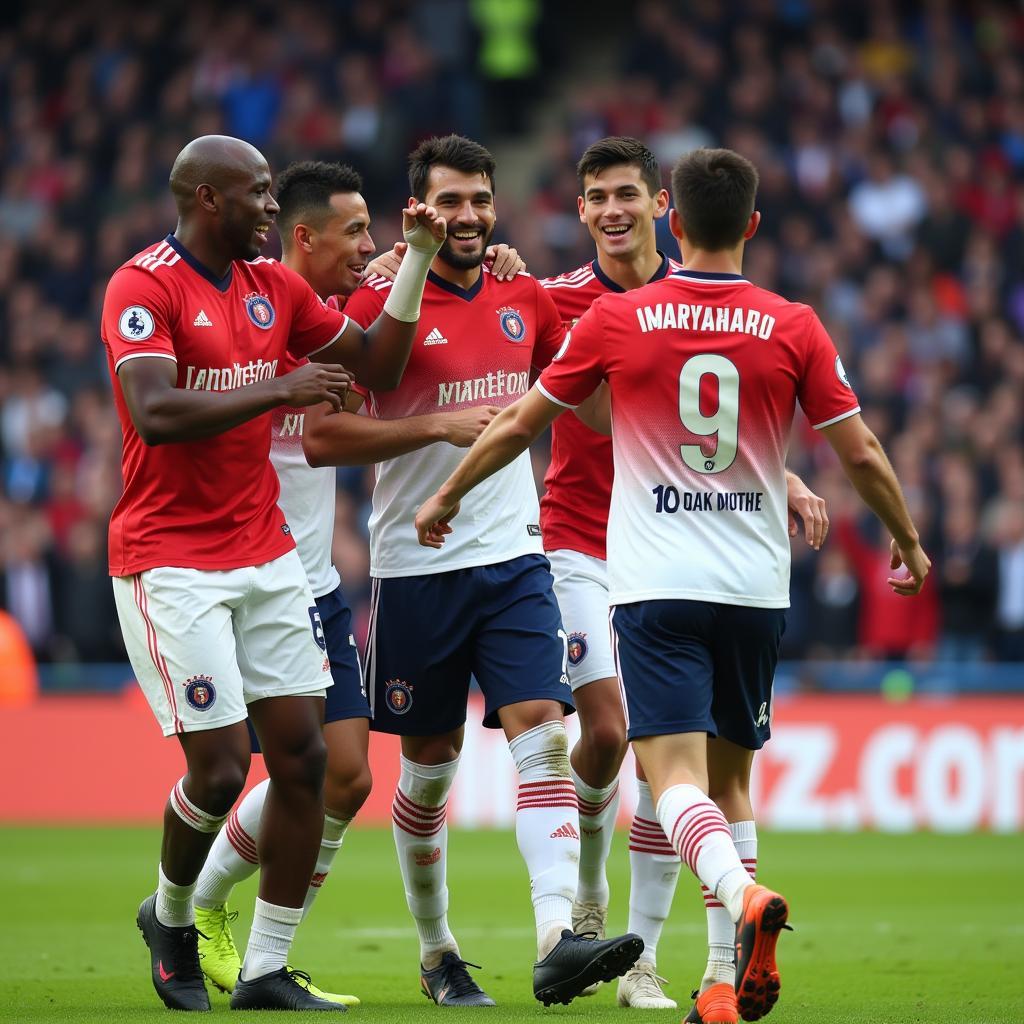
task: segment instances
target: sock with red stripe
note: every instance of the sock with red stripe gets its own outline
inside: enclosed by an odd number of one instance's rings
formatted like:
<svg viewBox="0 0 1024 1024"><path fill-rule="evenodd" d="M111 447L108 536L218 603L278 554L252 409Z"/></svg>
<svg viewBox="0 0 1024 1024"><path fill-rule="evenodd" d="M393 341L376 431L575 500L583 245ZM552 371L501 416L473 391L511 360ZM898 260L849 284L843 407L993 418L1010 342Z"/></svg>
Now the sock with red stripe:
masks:
<svg viewBox="0 0 1024 1024"><path fill-rule="evenodd" d="M414 918L420 942L420 958L423 969L430 970L438 966L445 951L459 952L457 943L449 928L447 917L449 897L446 879L447 829L446 814L447 798L458 767L458 760L432 766L417 764L402 756L400 777L392 808L393 832L409 910Z"/></svg>
<svg viewBox="0 0 1024 1024"><path fill-rule="evenodd" d="M560 938L563 929L571 929L572 902L577 890L580 852L579 817L576 791L570 771L566 730L563 721L552 721L530 729L513 739L509 746L519 774L516 828L518 846L529 872L537 932L538 960L543 959Z"/></svg>
<svg viewBox="0 0 1024 1024"><path fill-rule="evenodd" d="M307 915L311 906L326 880L335 856L342 845L344 836L352 819L340 819L325 813L324 829L316 865L303 906L303 918Z"/></svg>
<svg viewBox="0 0 1024 1024"><path fill-rule="evenodd" d="M257 839L263 807L269 787L269 780L264 780L250 791L229 815L225 826L216 838L198 879L195 900L198 906L209 909L223 905L227 901L234 886L254 874L258 868Z"/></svg>
<svg viewBox="0 0 1024 1024"><path fill-rule="evenodd" d="M619 787L617 778L609 785L602 787L594 787L585 782L569 763L579 805L580 839L579 877L576 898L577 902L594 902L607 907L609 900L609 889L606 871L606 865L614 835L614 826L619 806Z"/></svg>
<svg viewBox="0 0 1024 1024"><path fill-rule="evenodd" d="M735 983L735 925L723 904L702 885L707 920L709 953L707 968L701 983L701 992L719 982ZM757 842L756 825L753 820L730 823L729 828L742 863L750 878L756 881L757 859Z"/></svg>
<svg viewBox="0 0 1024 1024"><path fill-rule="evenodd" d="M745 889L753 884L740 859L727 822L720 809L697 787L690 784L679 784L668 788L662 794L657 804L658 818L666 834L682 860L727 910L733 923L738 920L742 911L742 896Z"/></svg>
<svg viewBox="0 0 1024 1024"><path fill-rule="evenodd" d="M638 798L635 814L629 835L630 887L628 931L638 934L644 939L644 950L640 958L656 965L657 945L672 904L681 864L678 854L669 842L658 820L649 785L645 781L637 780Z"/></svg>

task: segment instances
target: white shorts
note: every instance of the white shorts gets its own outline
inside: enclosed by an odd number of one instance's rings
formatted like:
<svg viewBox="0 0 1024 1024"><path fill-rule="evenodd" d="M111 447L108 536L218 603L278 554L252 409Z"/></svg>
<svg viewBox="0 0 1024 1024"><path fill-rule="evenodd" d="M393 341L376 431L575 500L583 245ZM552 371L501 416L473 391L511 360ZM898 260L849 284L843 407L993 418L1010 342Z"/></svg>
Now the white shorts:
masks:
<svg viewBox="0 0 1024 1024"><path fill-rule="evenodd" d="M572 691L598 679L617 678L610 640L607 564L603 559L568 549L546 551L554 581L554 590L561 612L563 627L568 637L568 670Z"/></svg>
<svg viewBox="0 0 1024 1024"><path fill-rule="evenodd" d="M165 735L224 727L247 719L247 704L266 697L289 695L324 696L332 678L317 607L295 550L263 565L221 571L160 567L112 580L119 620L133 670Z"/></svg>

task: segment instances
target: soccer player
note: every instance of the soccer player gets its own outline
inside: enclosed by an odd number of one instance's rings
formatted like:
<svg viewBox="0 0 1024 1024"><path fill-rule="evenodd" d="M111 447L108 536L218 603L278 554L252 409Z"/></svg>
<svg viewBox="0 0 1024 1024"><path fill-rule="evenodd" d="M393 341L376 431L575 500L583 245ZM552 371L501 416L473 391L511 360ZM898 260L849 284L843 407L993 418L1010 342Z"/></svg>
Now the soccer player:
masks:
<svg viewBox="0 0 1024 1024"><path fill-rule="evenodd" d="M618 775L626 749L626 723L611 650L606 555L606 530L612 487L612 441L574 416L563 416L551 423L551 457L541 501L541 530L568 641L570 680L581 726L581 738L569 756L580 805L581 831L580 879L573 910L574 929L604 934L609 896L606 867L619 805ZM661 279L683 267L657 250L654 227L670 205L655 156L640 140L627 137L607 137L589 146L576 166L580 184L579 213L597 247L597 258L575 270L541 282L555 302L565 327L569 330L599 296L627 291ZM676 1002L664 994L656 969L657 944L672 903L681 862L657 821L649 786L638 768L638 799L629 839L631 877L628 930L641 935L645 947L640 959L618 982L618 1005L652 1009L675 1008ZM816 515L820 523L823 504L794 474L786 473L791 513L804 517L813 543ZM710 939L717 939L724 915L726 931L732 927L727 915L707 895ZM730 819L730 829L750 844L756 835L753 821ZM732 938L710 943L709 956L733 958Z"/></svg>
<svg viewBox="0 0 1024 1024"><path fill-rule="evenodd" d="M527 391L532 367L546 364L564 335L557 312L540 284L525 274L501 284L480 265L495 224L493 157L482 146L459 136L427 139L410 157L411 203L429 199L449 224L448 239L430 267L420 330L401 387L391 392L369 389L370 417L307 415L304 445L311 464L379 460L371 520L372 619L365 663L375 729L402 736L401 774L393 806L394 832L407 898L419 934L422 987L440 1005L493 1005L469 975L447 920L446 803L461 751L470 677L475 675L486 701L485 727L504 729L520 777L516 836L530 876L537 932L534 993L543 1002L568 1002L591 983L620 975L634 963L643 945L635 935L605 941L576 936L571 929L571 907L577 884L579 821L563 715L572 705L566 670L566 644L541 544L536 494L528 455L524 455L477 494L467 517L472 525L459 544L441 553L421 549L407 526L417 506L445 479L460 459L457 448L425 442L421 417L448 409L475 409L486 418ZM346 309L359 323L374 321L393 286L373 277L350 300Z"/></svg>
<svg viewBox="0 0 1024 1024"><path fill-rule="evenodd" d="M679 855L735 923L736 968L702 990L695 1013L707 1024L759 1019L773 1007L780 987L774 947L789 913L785 898L750 879L723 813L707 793L730 791L752 820L747 783L754 752L769 736L771 687L788 599L789 567L784 470L786 446L796 401L836 450L845 472L892 535L892 567L909 570L888 580L897 594L918 594L930 567L892 469L874 435L867 429L836 350L812 309L754 286L741 276L743 249L760 222L754 205L758 174L750 162L730 150L698 150L681 159L672 172L675 207L669 217L686 269L638 290L599 298L567 337L563 348L527 396L498 415L455 472L416 514L416 528L422 545L443 549L462 498L515 457L565 408L576 406L606 380L610 393L615 474L608 531L608 564L614 656L626 699L628 734L651 788L659 823ZM718 755L709 759L707 735L717 736Z"/></svg>
<svg viewBox="0 0 1024 1024"><path fill-rule="evenodd" d="M302 988L284 965L315 864L323 826L324 743L321 732L325 690L332 683L315 606L288 524L276 504L279 484L269 461L271 411L282 404L300 407L325 400L340 410L351 379L340 360L377 387L395 386L407 360L428 264L444 236L444 221L422 204L404 213L411 247L381 319L366 333L341 313L327 308L301 278L278 263L257 258L277 213L268 165L258 150L238 139L206 135L184 147L169 178L179 215L176 231L123 264L108 283L101 325L124 439L124 489L110 524L110 566L119 618L133 668L165 735L178 736L189 771L173 788L165 813L157 893L141 903L137 922L150 949L152 982L167 1007L195 1010L210 1009L199 963L193 905L195 882L213 840L242 789L251 757L247 713L259 734L271 780L258 847L263 869L253 926L232 1007L339 1009ZM280 374L287 353L317 361Z"/></svg>
<svg viewBox="0 0 1024 1024"><path fill-rule="evenodd" d="M316 635L329 656L334 685L327 690L323 730L327 753L324 795L326 812L320 850L303 909L305 915L325 881L348 828L370 791L371 779L367 756L369 708L351 625L351 613L332 559L336 490L335 469L309 467L302 450L305 409L283 405L272 413L270 458L280 481L279 500L315 599L320 632ZM359 174L346 165L305 161L285 168L276 181L277 223L282 242L283 265L296 272L330 305L342 305L363 279L375 249ZM216 838L198 881L194 897L202 971L219 989L233 991L241 964L231 933L227 901L234 886L257 870L261 819L269 787L266 780L247 793ZM452 444L469 446L489 420L471 409L434 415L437 436ZM492 252L498 274L521 263L513 249ZM350 1005L359 1003L355 997L322 992L298 975L299 980L320 997ZM399 265L389 253L389 262L375 261L371 266L393 276ZM294 369L301 362L289 356L287 366Z"/></svg>

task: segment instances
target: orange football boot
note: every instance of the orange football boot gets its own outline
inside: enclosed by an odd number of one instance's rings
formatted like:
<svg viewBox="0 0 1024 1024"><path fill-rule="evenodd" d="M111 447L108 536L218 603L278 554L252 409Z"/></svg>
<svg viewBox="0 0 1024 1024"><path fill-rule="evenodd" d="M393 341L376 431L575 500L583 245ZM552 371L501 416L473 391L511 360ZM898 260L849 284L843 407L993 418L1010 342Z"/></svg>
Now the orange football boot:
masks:
<svg viewBox="0 0 1024 1024"><path fill-rule="evenodd" d="M747 888L743 895L743 909L736 926L736 982L735 987L740 1013L744 1021L756 1021L769 1013L779 997L780 978L775 958L776 945L780 931L787 927L788 904L781 895L768 889L764 886L755 884Z"/></svg>
<svg viewBox="0 0 1024 1024"><path fill-rule="evenodd" d="M696 995L696 1002L693 1010L702 1024L737 1024L739 1012L735 989L730 983L721 982L713 985L704 992Z"/></svg>

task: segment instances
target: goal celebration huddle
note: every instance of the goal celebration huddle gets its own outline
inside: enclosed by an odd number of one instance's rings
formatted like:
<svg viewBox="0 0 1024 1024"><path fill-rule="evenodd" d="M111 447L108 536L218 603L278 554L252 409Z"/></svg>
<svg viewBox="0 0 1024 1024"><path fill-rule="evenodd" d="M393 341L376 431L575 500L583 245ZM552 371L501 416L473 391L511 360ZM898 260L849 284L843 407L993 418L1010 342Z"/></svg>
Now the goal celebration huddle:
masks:
<svg viewBox="0 0 1024 1024"><path fill-rule="evenodd" d="M497 221L496 161L482 145L457 135L427 138L410 155L402 241L378 257L359 175L343 164L296 162L275 176L257 149L230 136L201 136L182 149L169 173L178 226L122 265L107 286L101 326L123 435L124 491L110 521L109 556L119 620L134 671L164 735L180 742L188 770L169 793L155 887L137 912L157 995L172 1009L209 1010L208 983L231 993L231 1008L343 1012L363 998L324 991L290 961L291 942L322 887L359 884L345 873L344 838L373 786L367 757L372 730L400 736L401 768L391 810L398 871L420 944L408 975L437 1006L487 1007L486 939L470 949L449 917L447 798L458 772L471 682L483 693L485 727L503 731L518 777L514 839L530 879L503 879L532 908L537 932L532 994L543 1004L567 1003L613 981L621 1007L673 1009L658 972L659 942L682 871L693 894L677 908L706 908L707 964L691 964L695 994L684 1020L717 1024L763 1018L781 996L776 944L791 911L761 863L749 783L754 754L770 739L773 679L789 601L790 537L820 549L829 528L824 502L785 466L796 405L827 440L857 492L892 536L890 588L912 598L930 569L889 459L862 419L854 388L817 314L744 278L744 246L757 244L757 168L730 149L695 149L671 168L671 198L652 152L637 138L609 137L590 145L578 163L578 215L595 243L593 261L539 281L516 251L491 242ZM332 562L336 466L376 465L370 520L371 617L365 648L358 650L344 584ZM628 931L608 936L609 880L622 762L630 744L637 758L636 811L629 832ZM239 952L231 933L233 887L258 871L260 880L247 947ZM551 458L539 503L528 448L550 428ZM240 799L254 751L262 753L269 778ZM679 251L658 251L654 223L666 216ZM259 255L275 222L282 241L281 261ZM570 748L564 717L579 715L580 740Z"/></svg>

